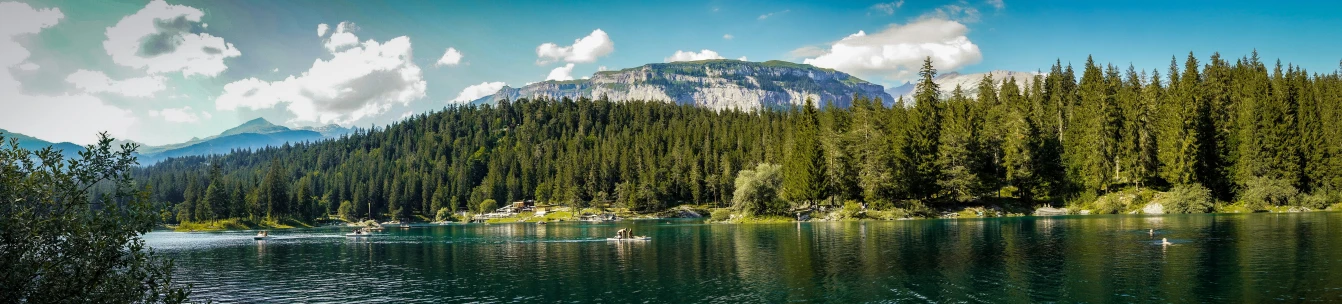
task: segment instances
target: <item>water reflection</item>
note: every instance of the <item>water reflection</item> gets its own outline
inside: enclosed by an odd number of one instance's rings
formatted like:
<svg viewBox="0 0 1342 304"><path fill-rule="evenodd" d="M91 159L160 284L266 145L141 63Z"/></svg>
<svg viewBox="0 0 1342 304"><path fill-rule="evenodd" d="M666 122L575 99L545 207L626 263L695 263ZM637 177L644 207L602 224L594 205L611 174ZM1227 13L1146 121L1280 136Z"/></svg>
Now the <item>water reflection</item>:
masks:
<svg viewBox="0 0 1342 304"><path fill-rule="evenodd" d="M1193 302L1342 301L1342 243L1335 225L1342 217L1337 212L1281 215L1111 216L739 225L711 225L690 221L639 221L615 224L560 223L536 224L454 225L387 231L368 238L345 238L341 229L272 231L273 239L253 242L249 233L152 233L145 238L158 251L177 260L180 281L195 284L198 296L222 302L697 302L856 302L881 301L1068 302ZM621 242L604 240L623 227L653 238L651 242ZM1166 237L1173 245L1159 244Z"/></svg>

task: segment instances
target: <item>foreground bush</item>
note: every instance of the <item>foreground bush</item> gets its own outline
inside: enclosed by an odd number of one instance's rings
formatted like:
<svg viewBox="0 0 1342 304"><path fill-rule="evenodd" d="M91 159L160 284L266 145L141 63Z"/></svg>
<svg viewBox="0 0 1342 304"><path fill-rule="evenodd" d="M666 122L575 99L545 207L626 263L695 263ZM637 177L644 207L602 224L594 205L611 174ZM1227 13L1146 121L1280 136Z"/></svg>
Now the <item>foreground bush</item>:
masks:
<svg viewBox="0 0 1342 304"><path fill-rule="evenodd" d="M0 303L176 303L185 301L190 291L172 282L172 262L162 259L146 246L140 236L154 228L157 217L148 201L148 192L133 190L130 170L136 164L134 144L123 145L119 150L112 148L112 139L101 133L98 143L79 153L81 159L67 160L50 147L35 152L20 148L17 141L12 139L0 151ZM102 194L89 193L96 187Z"/></svg>
<svg viewBox="0 0 1342 304"><path fill-rule="evenodd" d="M1206 213L1211 209L1215 202L1210 190L1200 184L1194 184L1180 185L1174 187L1164 195L1165 200L1162 203L1165 213L1176 214L1201 213Z"/></svg>
<svg viewBox="0 0 1342 304"><path fill-rule="evenodd" d="M1291 200L1297 196L1298 191L1288 180L1264 177L1256 177L1250 179L1244 186L1239 195L1239 200L1244 203L1246 207L1255 210L1265 210L1270 207L1288 205Z"/></svg>

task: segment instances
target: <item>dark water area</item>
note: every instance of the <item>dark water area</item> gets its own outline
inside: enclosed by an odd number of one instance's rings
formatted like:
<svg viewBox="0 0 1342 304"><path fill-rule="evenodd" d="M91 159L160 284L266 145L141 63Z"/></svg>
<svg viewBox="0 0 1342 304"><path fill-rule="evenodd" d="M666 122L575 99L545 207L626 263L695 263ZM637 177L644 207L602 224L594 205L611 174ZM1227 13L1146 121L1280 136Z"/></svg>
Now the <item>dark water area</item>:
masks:
<svg viewBox="0 0 1342 304"><path fill-rule="evenodd" d="M1342 213L1289 214L1028 217L1024 218L756 224L706 224L693 220L642 220L603 224L575 223L426 226L408 230L390 229L369 238L346 238L345 229L325 228L272 231L273 240L253 241L253 232L186 233L153 231L144 238L161 254L176 259L178 282L194 284L193 298L221 302L341 303L352 302L442 303L447 302L697 303L864 302L982 302L1005 303L1048 302L1342 302ZM605 240L623 227L653 238L646 242L618 242Z"/></svg>

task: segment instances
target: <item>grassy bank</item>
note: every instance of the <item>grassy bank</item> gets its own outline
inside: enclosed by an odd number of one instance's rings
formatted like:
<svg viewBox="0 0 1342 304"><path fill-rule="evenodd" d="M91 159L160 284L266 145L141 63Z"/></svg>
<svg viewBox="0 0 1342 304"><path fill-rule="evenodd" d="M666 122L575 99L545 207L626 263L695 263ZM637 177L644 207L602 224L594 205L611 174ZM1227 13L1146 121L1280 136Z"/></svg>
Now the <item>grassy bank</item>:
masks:
<svg viewBox="0 0 1342 304"><path fill-rule="evenodd" d="M237 218L198 222L185 222L174 225L165 225L165 227L174 231L183 232L191 232L212 231L235 230L274 229L305 228L312 227L312 225L292 219L285 219L277 221L273 220L268 220L254 221L249 219Z"/></svg>

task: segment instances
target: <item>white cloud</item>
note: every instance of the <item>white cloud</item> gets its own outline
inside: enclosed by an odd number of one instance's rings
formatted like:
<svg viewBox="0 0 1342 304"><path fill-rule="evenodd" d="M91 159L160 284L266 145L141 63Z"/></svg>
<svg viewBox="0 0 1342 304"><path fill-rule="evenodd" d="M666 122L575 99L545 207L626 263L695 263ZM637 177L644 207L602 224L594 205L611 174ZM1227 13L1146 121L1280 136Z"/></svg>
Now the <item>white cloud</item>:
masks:
<svg viewBox="0 0 1342 304"><path fill-rule="evenodd" d="M352 33L357 28L354 24L346 21L338 24L334 32L326 41L324 45L329 51L334 52L347 47L353 47L359 44L357 36Z"/></svg>
<svg viewBox="0 0 1342 304"><path fill-rule="evenodd" d="M575 66L572 62L567 65L555 68L548 74L546 80L552 80L565 81L574 79L571 73Z"/></svg>
<svg viewBox="0 0 1342 304"><path fill-rule="evenodd" d="M483 82L479 84L468 86L460 92L456 98L450 101L454 103L467 103L486 96L491 95L499 91L503 87L505 86L504 82Z"/></svg>
<svg viewBox="0 0 1342 304"><path fill-rule="evenodd" d="M741 56L743 57L740 57L736 60L743 61L748 61L748 58L745 56Z"/></svg>
<svg viewBox="0 0 1342 304"><path fill-rule="evenodd" d="M196 33L205 28L200 22L204 14L201 10L192 7L179 5L170 5L162 0L154 0L138 12L122 19L115 25L107 28L105 32L107 39L103 43L103 47L116 64L136 68L145 68L150 74L181 72L183 76L200 75L213 77L227 69L223 59L242 55L239 51L221 38L205 33Z"/></svg>
<svg viewBox="0 0 1342 304"><path fill-rule="evenodd" d="M716 52L708 49L704 49L699 52L683 51L678 50L670 57L664 59L665 62L692 61L714 59L725 59Z"/></svg>
<svg viewBox="0 0 1342 304"><path fill-rule="evenodd" d="M114 93L129 97L150 97L166 88L166 77L154 75L144 77L130 78L122 80L114 80L101 71L92 71L80 69L66 77L66 81L72 84L77 88L90 93Z"/></svg>
<svg viewBox="0 0 1342 304"><path fill-rule="evenodd" d="M785 10L777 12L772 12L765 14L761 15L756 19L761 20L765 20L771 17L778 15L786 14L786 13L790 12L790 8Z"/></svg>
<svg viewBox="0 0 1342 304"><path fill-rule="evenodd" d="M18 68L25 71L32 71L36 70L40 68L40 66L34 63L29 62L25 62L25 63L18 65Z"/></svg>
<svg viewBox="0 0 1342 304"><path fill-rule="evenodd" d="M545 64L558 61L562 61L572 63L588 63L593 62L599 57L605 56L614 51L613 42L609 37L606 32L600 29L596 29L592 33L585 37L575 40L574 44L562 47L554 43L545 43L538 46L536 50L538 58L537 64Z"/></svg>
<svg viewBox="0 0 1342 304"><path fill-rule="evenodd" d="M275 73L279 71L279 69L278 68L274 68L273 70L272 68L272 73Z"/></svg>
<svg viewBox="0 0 1342 304"><path fill-rule="evenodd" d="M906 79L920 68L925 57L931 57L935 67L943 71L953 71L965 66L979 62L982 58L980 50L966 35L968 28L959 22L939 19L924 19L903 25L893 24L884 30L869 35L861 31L831 44L827 50L821 49L823 53L814 58L804 59L804 63L860 75L878 75L893 79ZM793 54L815 51L804 48L793 51Z"/></svg>
<svg viewBox="0 0 1342 304"><path fill-rule="evenodd" d="M409 37L401 36L382 43L372 40L338 51L332 51L333 58L329 60L316 59L310 69L297 76L292 75L283 80L270 82L254 78L243 79L225 85L222 94L214 101L218 110L233 110L239 108L260 109L271 108L286 102L288 111L295 115L294 121L347 124L356 120L385 112L394 104L406 105L425 96L426 86L421 69L413 63L411 43ZM346 34L353 36L343 22L332 37Z"/></svg>
<svg viewBox="0 0 1342 304"><path fill-rule="evenodd" d="M880 12L886 15L893 15L897 9L901 8L904 3L904 0L893 1L895 2L883 3L879 3L872 6L868 9Z"/></svg>
<svg viewBox="0 0 1342 304"><path fill-rule="evenodd" d="M317 33L318 37L322 37L326 34L329 29L329 25L324 23L322 23L317 25Z"/></svg>
<svg viewBox="0 0 1342 304"><path fill-rule="evenodd" d="M929 20L933 19L948 20L964 23L974 23L979 21L981 15L977 8L969 5L963 0L957 3L944 5L926 13L919 17L920 20Z"/></svg>
<svg viewBox="0 0 1342 304"><path fill-rule="evenodd" d="M458 65L463 57L461 53L454 48L449 47L442 56L436 63L437 66L445 66L443 65L453 66Z"/></svg>
<svg viewBox="0 0 1342 304"><path fill-rule="evenodd" d="M189 105L182 108L168 108L160 111L150 110L148 114L152 117L160 117L168 122L179 123L193 123L199 121L200 117L204 116L208 119L210 114L202 111L200 116L194 113Z"/></svg>
<svg viewBox="0 0 1342 304"><path fill-rule="evenodd" d="M722 38L726 40L730 40L734 39L734 36L730 34L724 34Z"/></svg>
<svg viewBox="0 0 1342 304"><path fill-rule="evenodd" d="M21 83L8 71L13 67L24 69L30 65L35 69L37 65L25 62L30 55L29 50L14 40L18 36L35 34L58 23L65 15L57 8L35 9L27 4L15 2L0 2L0 41L0 109L0 127L12 132L21 133L54 142L71 142L79 144L88 144L94 141L98 132L106 131L115 137L124 137L136 122L131 112L108 105L98 98L87 94L54 96L26 95L21 91Z"/></svg>
<svg viewBox="0 0 1342 304"><path fill-rule="evenodd" d="M598 67L598 71L606 71L608 70L607 66L606 66L603 65Z"/></svg>

